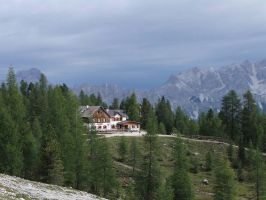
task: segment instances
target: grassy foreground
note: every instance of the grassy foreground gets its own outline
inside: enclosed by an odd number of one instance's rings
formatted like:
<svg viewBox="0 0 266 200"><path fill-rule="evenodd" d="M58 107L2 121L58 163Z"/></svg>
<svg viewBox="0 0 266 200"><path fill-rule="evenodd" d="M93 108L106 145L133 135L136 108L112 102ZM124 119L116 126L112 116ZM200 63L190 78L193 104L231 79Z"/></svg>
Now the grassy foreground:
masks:
<svg viewBox="0 0 266 200"><path fill-rule="evenodd" d="M196 198L198 200L209 200L213 199L213 193L214 179L213 170L208 172L204 169L205 161L205 156L208 151L212 151L215 157L219 156L219 157L227 155L227 145L221 144L208 143L200 141L192 141L184 140L184 142L187 146L187 156L189 161L190 161L196 158L198 160L198 164L199 168L198 173L190 173L192 182L194 187ZM130 167L129 158L122 162L119 158L118 151L117 152L120 137L112 137L106 139L108 143L119 179L125 190L128 184L131 180L131 175L132 171ZM160 155L158 158L160 165L163 179L169 177L172 173L173 168L173 164L172 151L175 140L175 138L159 137L158 139L160 151ZM237 186L238 192L238 199L251 199L254 195L254 184L249 182L238 182ZM143 153L144 148L143 137L136 137L140 153ZM126 140L129 146L130 145L130 141L134 138L130 137L125 137ZM207 178L209 182L209 185L202 184L203 179Z"/></svg>

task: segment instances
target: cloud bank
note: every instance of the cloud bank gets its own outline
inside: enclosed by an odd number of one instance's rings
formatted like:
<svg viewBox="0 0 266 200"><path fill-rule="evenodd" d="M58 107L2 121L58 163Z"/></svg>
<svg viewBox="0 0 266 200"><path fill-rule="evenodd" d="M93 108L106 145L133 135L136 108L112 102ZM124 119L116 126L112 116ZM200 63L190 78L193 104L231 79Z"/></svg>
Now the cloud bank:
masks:
<svg viewBox="0 0 266 200"><path fill-rule="evenodd" d="M84 82L99 84L108 82L120 84L129 87L145 88L160 84L172 73L177 73L190 67L218 66L248 59L255 60L265 58L266 44L266 2L259 0L224 0L220 1L202 0L197 1L189 0L97 0L48 0L44 1L38 0L12 0L6 1L0 0L0 74L4 73L11 63L17 70L36 67L43 71L54 82L65 82L69 84L76 84Z"/></svg>

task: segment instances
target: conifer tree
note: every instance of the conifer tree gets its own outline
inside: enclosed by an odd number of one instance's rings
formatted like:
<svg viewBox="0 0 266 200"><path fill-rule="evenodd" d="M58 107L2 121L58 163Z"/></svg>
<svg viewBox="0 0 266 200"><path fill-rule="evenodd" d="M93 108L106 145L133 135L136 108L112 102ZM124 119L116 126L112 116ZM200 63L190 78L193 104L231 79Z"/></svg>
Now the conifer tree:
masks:
<svg viewBox="0 0 266 200"><path fill-rule="evenodd" d="M213 167L214 163L213 153L210 151L209 150L206 154L205 159L205 167L206 171L211 171Z"/></svg>
<svg viewBox="0 0 266 200"><path fill-rule="evenodd" d="M172 200L174 199L174 195L172 186L170 181L168 180L166 180L166 182L160 186L159 191L158 198L156 199L161 200Z"/></svg>
<svg viewBox="0 0 266 200"><path fill-rule="evenodd" d="M140 199L151 200L156 199L160 186L160 170L157 161L158 152L157 139L158 129L157 124L157 120L155 115L153 111L149 115L147 126L147 133L144 138L145 142L145 153L143 159L143 161L140 167L140 171L138 173L136 177L136 187L137 197Z"/></svg>
<svg viewBox="0 0 266 200"><path fill-rule="evenodd" d="M178 131L179 133L187 135L190 134L189 125L189 119L187 115L185 114L181 108L182 107L177 107L175 112L175 116L174 123L175 127Z"/></svg>
<svg viewBox="0 0 266 200"><path fill-rule="evenodd" d="M214 200L236 200L237 198L236 193L236 189L235 176L234 172L230 167L228 161L223 160L219 160L217 165L218 165L215 170L215 177L214 196Z"/></svg>
<svg viewBox="0 0 266 200"><path fill-rule="evenodd" d="M158 127L159 133L160 134L166 134L166 129L163 123L161 122L160 122Z"/></svg>
<svg viewBox="0 0 266 200"><path fill-rule="evenodd" d="M225 132L232 140L237 141L239 140L239 136L241 129L241 103L239 98L234 90L231 90L227 95L223 97L222 101L221 112L219 113L219 117L221 118L224 128Z"/></svg>
<svg viewBox="0 0 266 200"><path fill-rule="evenodd" d="M258 141L257 125L258 115L258 109L256 105L256 103L250 91L247 91L243 96L244 100L243 104L242 119L242 125L243 141L245 145L247 145L251 142L256 148Z"/></svg>
<svg viewBox="0 0 266 200"><path fill-rule="evenodd" d="M255 192L255 199L260 200L265 200L266 198L266 173L265 160L262 154L258 149L256 150L255 150L252 148L249 149L250 153L250 158L249 156L250 161L252 178L255 183L255 188L254 186Z"/></svg>
<svg viewBox="0 0 266 200"><path fill-rule="evenodd" d="M72 152L73 164L70 169L73 177L74 177L73 182L71 180L71 185L72 183L75 188L82 189L87 189L88 187L88 169L89 165L88 158L89 150L88 143L87 141L88 137L86 133L86 129L83 125L78 112L79 104L77 97L71 92L68 89L68 92L64 95L67 102L68 102L68 106L65 108L67 117L70 124L69 129L69 134L70 134L73 141L72 143L73 147Z"/></svg>
<svg viewBox="0 0 266 200"><path fill-rule="evenodd" d="M132 175L134 178L135 174L135 171L139 160L140 154L140 153L138 149L136 138L132 138L130 145L129 155L130 157L130 163L132 167Z"/></svg>
<svg viewBox="0 0 266 200"><path fill-rule="evenodd" d="M24 134L21 140L22 140L22 145L23 161L24 163L23 168L24 166L23 173L23 177L27 178L28 179L34 180L36 177L37 170L38 166L38 155L37 144L36 140L33 136L30 125L29 124L25 124L24 127L25 127Z"/></svg>
<svg viewBox="0 0 266 200"><path fill-rule="evenodd" d="M130 120L136 121L140 121L140 107L137 101L137 98L135 93L134 93L127 99L126 106L126 112L128 115Z"/></svg>
<svg viewBox="0 0 266 200"><path fill-rule="evenodd" d="M119 99L118 98L114 98L112 104L111 103L110 109L119 109Z"/></svg>
<svg viewBox="0 0 266 200"><path fill-rule="evenodd" d="M0 147L0 170L2 173L6 173L11 175L15 175L17 176L21 175L23 163L22 162L22 154L19 143L19 139L17 129L14 122L5 105L2 96L1 92L0 95Z"/></svg>
<svg viewBox="0 0 266 200"><path fill-rule="evenodd" d="M61 87L58 86L53 89L49 89L48 93L49 107L48 112L49 122L54 129L56 135L59 139L59 144L61 151L61 158L63 163L64 169L64 180L66 185L74 187L76 181L75 172L75 141L73 132L71 130L71 124L68 113L67 107L71 102L65 97ZM73 108L76 109L78 108Z"/></svg>
<svg viewBox="0 0 266 200"><path fill-rule="evenodd" d="M172 176L171 175L171 179L174 195L174 199L177 200L181 199L192 200L194 199L194 194L190 178L188 172L188 165L186 155L186 148L181 140L179 136L178 136L176 140L173 153L174 161L174 172Z"/></svg>
<svg viewBox="0 0 266 200"><path fill-rule="evenodd" d="M47 183L52 183L60 185L62 185L64 181L63 170L63 164L60 155L60 146L57 140L57 136L56 136L54 128L50 125L47 129L47 131L43 136L41 149L41 163L40 170L41 168L40 175L40 180Z"/></svg>
<svg viewBox="0 0 266 200"><path fill-rule="evenodd" d="M238 155L239 162L240 160L242 164L241 166L246 163L246 153L244 143L244 138L241 132L239 142Z"/></svg>
<svg viewBox="0 0 266 200"><path fill-rule="evenodd" d="M143 98L141 106L141 116L142 128L145 129L146 129L146 127L148 120L149 114L152 110L153 109L151 104L147 98Z"/></svg>
<svg viewBox="0 0 266 200"><path fill-rule="evenodd" d="M116 189L117 184L112 164L111 155L109 154L108 147L105 141L103 140L96 140L94 144L94 148L92 154L90 158L90 182L91 186L90 187L92 192L96 194L101 195L105 197L107 197L115 192L115 187Z"/></svg>
<svg viewBox="0 0 266 200"><path fill-rule="evenodd" d="M233 162L234 150L233 145L234 144L230 143L227 149L228 160L231 162Z"/></svg>
<svg viewBox="0 0 266 200"><path fill-rule="evenodd" d="M124 136L119 138L121 139L120 140L118 146L118 153L121 161L125 161L128 151L128 145L126 140Z"/></svg>
<svg viewBox="0 0 266 200"><path fill-rule="evenodd" d="M11 117L14 124L15 131L13 136L14 140L12 144L12 150L10 149L15 155L16 153L16 158L14 161L16 166L15 175L21 175L23 167L23 155L21 151L22 151L22 141L23 135L26 133L22 132L25 130L23 126L26 122L26 112L25 107L23 103L23 99L19 92L15 73L13 69L14 68L9 68L7 78L7 88L5 97L4 101L7 108L7 112L9 112Z"/></svg>
<svg viewBox="0 0 266 200"><path fill-rule="evenodd" d="M199 120L199 134L201 135L216 136L221 137L222 133L222 127L221 122L217 115L214 113L212 109L208 109L210 110L206 113L208 114L203 113L200 115Z"/></svg>
<svg viewBox="0 0 266 200"><path fill-rule="evenodd" d="M166 100L164 96L161 99L160 98L156 107L156 115L158 119L159 124L160 122L163 123L166 129L167 134L169 134L171 133L174 126L174 117L169 100Z"/></svg>

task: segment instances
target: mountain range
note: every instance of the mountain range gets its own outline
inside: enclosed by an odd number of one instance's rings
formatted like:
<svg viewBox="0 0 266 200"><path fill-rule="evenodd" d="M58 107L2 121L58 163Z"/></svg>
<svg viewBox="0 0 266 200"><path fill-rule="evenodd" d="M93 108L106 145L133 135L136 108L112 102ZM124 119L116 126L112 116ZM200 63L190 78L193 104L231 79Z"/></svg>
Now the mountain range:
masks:
<svg viewBox="0 0 266 200"><path fill-rule="evenodd" d="M266 110L266 59L258 62L251 62L247 60L239 64L233 64L218 68L193 68L175 75L171 75L167 81L159 86L149 90L132 90L124 89L118 85L109 84L99 85L91 85L87 83L76 86L72 88L77 95L82 90L87 94L101 94L103 100L110 104L115 97L122 99L134 92L137 94L139 100L145 97L149 99L152 103L156 103L160 97L165 96L171 103L174 108L178 106L182 107L192 118L197 118L200 112L212 108L218 111L220 107L222 97L228 93L232 89L236 91L241 96L245 91L249 90L253 93L258 105L262 110ZM16 73L18 80L37 81L41 72L36 69L30 69L30 70Z"/></svg>

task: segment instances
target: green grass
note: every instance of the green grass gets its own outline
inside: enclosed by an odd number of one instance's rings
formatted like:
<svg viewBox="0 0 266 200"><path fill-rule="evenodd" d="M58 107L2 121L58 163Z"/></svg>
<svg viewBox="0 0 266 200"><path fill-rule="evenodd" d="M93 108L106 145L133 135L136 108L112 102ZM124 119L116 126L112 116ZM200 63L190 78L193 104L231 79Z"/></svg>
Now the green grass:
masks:
<svg viewBox="0 0 266 200"><path fill-rule="evenodd" d="M215 157L226 156L227 146L222 144L216 144L200 142L191 141L187 141L183 140L187 147L187 155L189 162L195 155L199 161L199 172L196 174L190 173L196 197L197 200L209 200L213 199L213 187L214 179L213 172L206 172L203 167L205 163L205 156L208 151L212 151ZM158 147L160 150L160 155L158 159L161 169L163 179L167 178L172 174L173 170L173 161L172 152L175 141L175 138L170 138L158 137ZM242 183L238 182L237 186L238 194L238 199L247 199L254 196L253 190L254 185L253 183L243 182ZM122 185L125 189L127 185L131 180L131 170L126 168L122 166L115 164L116 170ZM106 139L109 145L110 151L114 161L119 161L119 156L117 152L118 144L120 140L120 137L113 137ZM140 152L143 153L144 151L144 141L142 137L137 137L137 142ZM203 185L202 180L206 178L209 180L209 185ZM130 137L125 137L130 147L130 142L134 138ZM126 160L122 163L125 164L130 165L129 161Z"/></svg>

